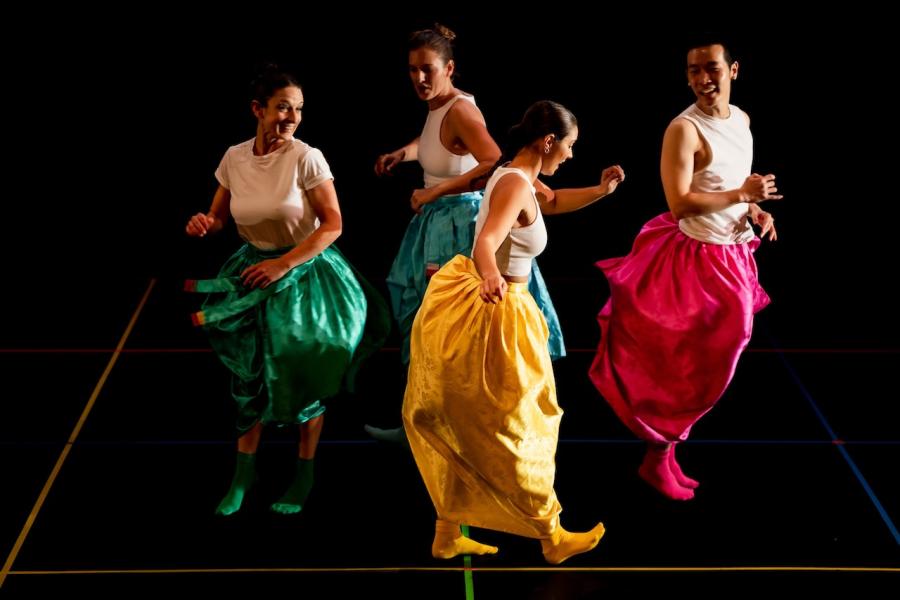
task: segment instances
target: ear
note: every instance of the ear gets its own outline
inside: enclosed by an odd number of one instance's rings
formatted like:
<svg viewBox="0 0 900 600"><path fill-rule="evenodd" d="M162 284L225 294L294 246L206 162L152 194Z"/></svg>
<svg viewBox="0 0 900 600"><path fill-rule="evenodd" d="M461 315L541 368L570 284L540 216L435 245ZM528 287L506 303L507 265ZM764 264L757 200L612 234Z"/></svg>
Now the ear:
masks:
<svg viewBox="0 0 900 600"><path fill-rule="evenodd" d="M731 66L731 79L736 81L737 77L739 68L739 63L736 61L734 61Z"/></svg>
<svg viewBox="0 0 900 600"><path fill-rule="evenodd" d="M555 134L548 134L544 136L542 144L542 149L545 154L549 152L553 145L556 141L556 137Z"/></svg>
<svg viewBox="0 0 900 600"><path fill-rule="evenodd" d="M447 73L448 77L452 77L455 71L455 62L452 58L446 65Z"/></svg>
<svg viewBox="0 0 900 600"><path fill-rule="evenodd" d="M255 117L258 119L262 118L264 108L260 102L256 100L251 100L251 110Z"/></svg>

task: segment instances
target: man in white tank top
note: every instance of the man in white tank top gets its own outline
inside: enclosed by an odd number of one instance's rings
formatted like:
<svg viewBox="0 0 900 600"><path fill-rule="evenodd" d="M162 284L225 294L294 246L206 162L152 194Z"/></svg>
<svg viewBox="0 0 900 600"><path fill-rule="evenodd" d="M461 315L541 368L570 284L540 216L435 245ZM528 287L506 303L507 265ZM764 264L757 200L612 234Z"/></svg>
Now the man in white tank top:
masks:
<svg viewBox="0 0 900 600"><path fill-rule="evenodd" d="M717 403L732 378L739 356L749 342L754 314L768 304L769 298L759 284L753 252L759 243L750 223L760 226L762 236L776 237L772 216L758 207L763 200L780 199L774 184L775 176L752 173L752 141L747 114L729 103L732 80L737 78L739 66L720 43L692 47L687 56L687 79L697 101L671 122L664 136L661 163L661 176L669 211L645 224L628 256L598 262L610 282L611 297L598 317L603 335L589 377L619 417L637 436L647 441L647 451L638 475L663 494L675 500L691 500L699 483L683 474L675 458L675 443L686 440L693 424Z"/></svg>

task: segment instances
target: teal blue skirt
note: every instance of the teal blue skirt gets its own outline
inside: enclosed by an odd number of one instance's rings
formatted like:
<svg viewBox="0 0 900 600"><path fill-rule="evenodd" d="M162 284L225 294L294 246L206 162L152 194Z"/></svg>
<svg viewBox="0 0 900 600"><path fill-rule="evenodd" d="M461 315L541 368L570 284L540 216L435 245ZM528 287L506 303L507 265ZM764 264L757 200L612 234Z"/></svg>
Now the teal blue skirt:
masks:
<svg viewBox="0 0 900 600"><path fill-rule="evenodd" d="M242 285L240 275L246 268L263 260L279 257L292 248L264 251L245 243L225 264L216 279L186 282L186 290L208 294L201 311L192 315L194 323L204 328L215 352L232 374L232 393L238 405L238 432L244 432L260 421L282 425L303 423L322 414L325 409L321 401L353 386L353 377L361 361L382 345L390 329L390 319L384 299L349 264L333 245L312 259L292 269L281 279L265 288L248 289Z"/></svg>
<svg viewBox="0 0 900 600"><path fill-rule="evenodd" d="M424 297L430 276L458 254L470 257L474 242L475 224L483 195L481 191L445 196L422 207L422 212L414 215L409 224L387 279L392 311L402 337L401 359L404 364L409 363L409 341L414 319ZM528 288L545 318L550 332L549 349L551 358L555 360L566 354L559 320L536 261L533 261Z"/></svg>

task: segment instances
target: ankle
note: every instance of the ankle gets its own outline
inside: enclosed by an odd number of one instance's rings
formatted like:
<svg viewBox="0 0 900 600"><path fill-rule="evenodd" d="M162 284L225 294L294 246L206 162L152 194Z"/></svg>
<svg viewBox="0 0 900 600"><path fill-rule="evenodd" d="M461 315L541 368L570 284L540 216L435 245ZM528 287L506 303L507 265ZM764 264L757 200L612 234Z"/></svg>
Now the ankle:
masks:
<svg viewBox="0 0 900 600"><path fill-rule="evenodd" d="M448 521L437 519L435 523L435 538L439 537L443 539L453 540L463 536L462 535L459 524Z"/></svg>

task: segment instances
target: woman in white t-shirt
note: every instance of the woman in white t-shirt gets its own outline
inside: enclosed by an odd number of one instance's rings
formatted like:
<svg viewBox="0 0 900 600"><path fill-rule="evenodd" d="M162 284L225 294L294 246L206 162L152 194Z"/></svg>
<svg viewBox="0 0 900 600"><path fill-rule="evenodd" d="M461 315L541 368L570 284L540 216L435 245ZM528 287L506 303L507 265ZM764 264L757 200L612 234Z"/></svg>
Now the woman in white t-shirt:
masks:
<svg viewBox="0 0 900 600"><path fill-rule="evenodd" d="M295 77L270 67L254 81L251 108L257 120L256 137L228 149L215 173L219 184L209 212L193 215L186 226L187 235L201 237L220 231L231 216L245 244L226 262L215 280L188 281L188 290L209 293L201 311L193 315L194 323L205 328L215 351L232 375L232 393L238 404L238 444L237 465L231 487L215 512L223 516L236 512L256 478L255 459L263 424L299 425L300 439L296 478L285 494L270 507L275 513L292 514L302 510L313 483L313 460L323 422L323 400L341 391L358 361L381 345L389 329L389 317L383 300L351 267L332 244L342 232L342 218L330 168L320 151L293 137L301 119L304 95Z"/></svg>

